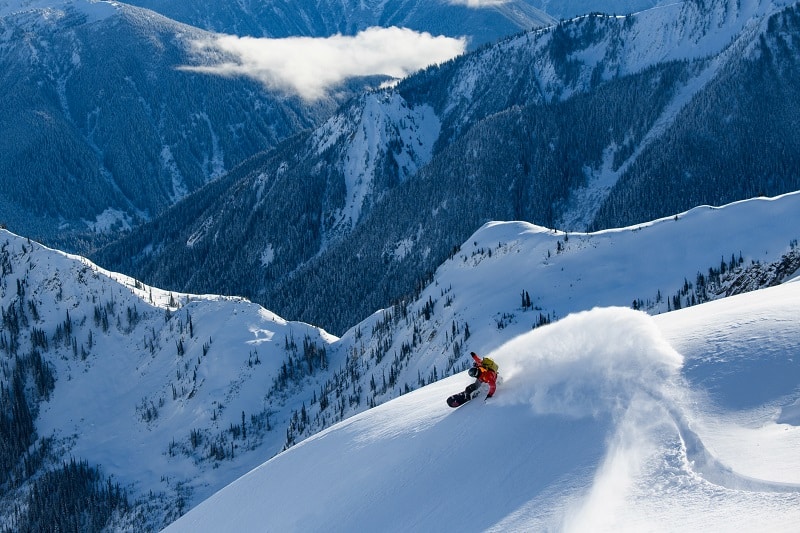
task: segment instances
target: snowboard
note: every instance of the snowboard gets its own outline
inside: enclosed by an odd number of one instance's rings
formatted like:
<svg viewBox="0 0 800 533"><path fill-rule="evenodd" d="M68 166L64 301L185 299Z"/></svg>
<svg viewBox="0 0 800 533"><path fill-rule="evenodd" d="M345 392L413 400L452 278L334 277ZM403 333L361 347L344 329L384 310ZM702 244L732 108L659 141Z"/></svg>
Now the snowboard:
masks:
<svg viewBox="0 0 800 533"><path fill-rule="evenodd" d="M447 398L447 403L450 407L455 408L460 406L466 403L480 394L477 391L473 393L471 397L464 392L457 393Z"/></svg>

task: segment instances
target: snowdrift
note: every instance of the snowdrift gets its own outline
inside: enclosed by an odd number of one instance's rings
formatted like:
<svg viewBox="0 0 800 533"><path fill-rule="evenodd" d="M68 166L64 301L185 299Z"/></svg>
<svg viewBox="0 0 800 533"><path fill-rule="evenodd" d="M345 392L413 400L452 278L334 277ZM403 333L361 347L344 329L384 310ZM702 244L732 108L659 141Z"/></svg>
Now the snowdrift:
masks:
<svg viewBox="0 0 800 533"><path fill-rule="evenodd" d="M444 404L445 397L470 383L465 373L445 379L342 422L265 463L204 502L166 530L173 531L265 530L274 531L561 531L792 530L800 516L800 428L791 424L798 395L797 387L764 397L770 378L789 369L798 377L800 362L794 359L800 348L800 284L792 283L654 318L625 308L600 308L568 316L557 323L521 335L490 354L499 363L503 381L494 399L474 401L454 410ZM758 403L757 408L739 409L730 401L734 397ZM718 357L737 359L742 365L720 365ZM739 373L760 369L749 382ZM775 323L780 323L782 334L772 336ZM735 395L728 384L737 383Z"/></svg>

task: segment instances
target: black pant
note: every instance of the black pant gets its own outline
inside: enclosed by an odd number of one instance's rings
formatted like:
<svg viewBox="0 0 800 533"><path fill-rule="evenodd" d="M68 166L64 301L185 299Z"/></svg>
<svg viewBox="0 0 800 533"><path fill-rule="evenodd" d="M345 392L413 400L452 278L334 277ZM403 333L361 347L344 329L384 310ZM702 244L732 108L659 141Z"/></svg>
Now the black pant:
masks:
<svg viewBox="0 0 800 533"><path fill-rule="evenodd" d="M480 380L476 380L475 382L471 384L466 387L464 392L467 396L471 396L471 394L479 388L481 383Z"/></svg>

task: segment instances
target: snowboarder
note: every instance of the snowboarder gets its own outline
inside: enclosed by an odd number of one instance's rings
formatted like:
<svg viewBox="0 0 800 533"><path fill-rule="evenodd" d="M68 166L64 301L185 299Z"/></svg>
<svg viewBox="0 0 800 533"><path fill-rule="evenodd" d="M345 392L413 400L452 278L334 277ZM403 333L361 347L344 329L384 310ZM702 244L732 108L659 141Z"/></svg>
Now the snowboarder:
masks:
<svg viewBox="0 0 800 533"><path fill-rule="evenodd" d="M472 377L476 378L476 381L466 387L464 391L449 397L446 401L450 407L457 407L472 399L474 394L483 382L489 384L489 390L486 399L491 398L496 390L497 374L498 366L493 360L487 357L481 359L475 352L471 352L471 355L474 360L473 366L468 370L468 374Z"/></svg>
<svg viewBox="0 0 800 533"><path fill-rule="evenodd" d="M480 387L481 383L486 383L490 386L486 399L491 398L496 391L497 371L497 366L494 361L488 358L481 359L475 352L471 352L471 355L474 360L473 366L468 370L468 374L472 377L476 378L475 382L467 386L464 392L468 397Z"/></svg>

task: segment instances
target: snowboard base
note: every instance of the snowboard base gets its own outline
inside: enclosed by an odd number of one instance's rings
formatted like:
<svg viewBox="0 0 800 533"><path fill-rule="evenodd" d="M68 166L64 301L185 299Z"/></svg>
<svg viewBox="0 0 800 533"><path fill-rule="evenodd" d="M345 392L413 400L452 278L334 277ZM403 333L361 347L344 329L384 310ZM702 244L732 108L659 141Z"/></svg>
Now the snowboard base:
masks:
<svg viewBox="0 0 800 533"><path fill-rule="evenodd" d="M462 392L453 395L447 398L447 403L450 407L455 408L461 406L480 394L474 393L471 398L466 392Z"/></svg>

